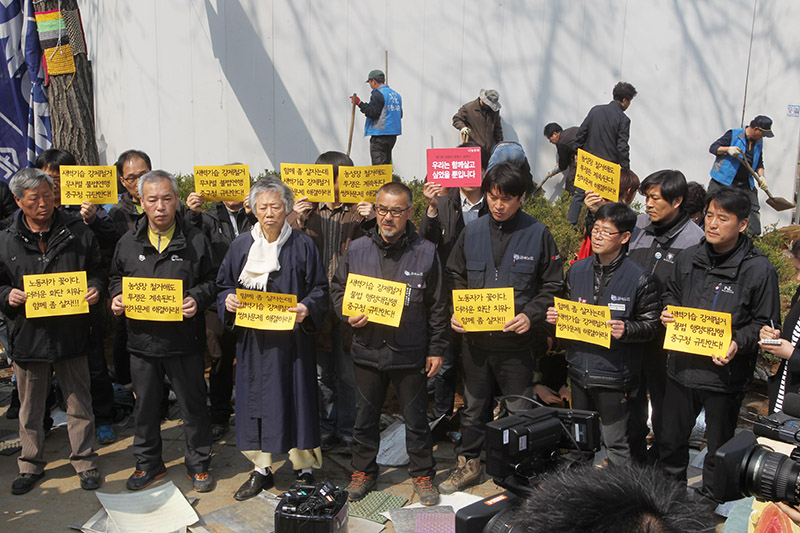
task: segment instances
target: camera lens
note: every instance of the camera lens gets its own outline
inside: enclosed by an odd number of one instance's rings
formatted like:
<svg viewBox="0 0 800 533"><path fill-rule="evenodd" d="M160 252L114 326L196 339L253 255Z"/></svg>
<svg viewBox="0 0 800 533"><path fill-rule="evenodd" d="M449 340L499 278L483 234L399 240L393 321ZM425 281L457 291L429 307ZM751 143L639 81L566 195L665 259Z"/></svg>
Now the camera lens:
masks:
<svg viewBox="0 0 800 533"><path fill-rule="evenodd" d="M521 531L519 527L515 525L515 516L517 509L516 507L511 507L503 510L494 516L486 525L483 530L483 533L512 533L515 531Z"/></svg>
<svg viewBox="0 0 800 533"><path fill-rule="evenodd" d="M768 501L783 501L795 504L800 503L798 495L800 476L800 464L792 460L787 456L770 450L760 445L754 448L747 463L744 482L747 493Z"/></svg>

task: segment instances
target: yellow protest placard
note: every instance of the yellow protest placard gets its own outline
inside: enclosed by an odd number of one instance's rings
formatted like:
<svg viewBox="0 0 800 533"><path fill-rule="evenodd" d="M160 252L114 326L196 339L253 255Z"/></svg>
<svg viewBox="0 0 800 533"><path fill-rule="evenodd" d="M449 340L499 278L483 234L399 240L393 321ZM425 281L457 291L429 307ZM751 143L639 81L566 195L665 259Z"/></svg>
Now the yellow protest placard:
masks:
<svg viewBox="0 0 800 533"><path fill-rule="evenodd" d="M666 324L666 334L663 348L666 349L700 355L724 357L731 344L732 336L732 323L731 314L700 309L674 306L667 306L667 310L674 316L675 322Z"/></svg>
<svg viewBox="0 0 800 533"><path fill-rule="evenodd" d="M574 185L585 190L592 190L604 198L614 202L619 201L619 188L621 168L619 164L613 163L593 155L579 148L577 156L577 165Z"/></svg>
<svg viewBox="0 0 800 533"><path fill-rule="evenodd" d="M343 301L342 315L347 316L356 316L363 314L367 316L370 322L398 327L401 319L407 287L404 283L391 281L349 273Z"/></svg>
<svg viewBox="0 0 800 533"><path fill-rule="evenodd" d="M89 305L85 298L88 289L86 271L74 271L70 272L23 276L23 289L27 297L25 304L26 318L32 318L52 316L60 316L89 313Z"/></svg>
<svg viewBox="0 0 800 533"><path fill-rule="evenodd" d="M182 321L183 317L181 307L183 303L183 280L173 279L126 277L122 277L123 291L123 302L125 306L125 316L130 319L139 320L164 321Z"/></svg>
<svg viewBox="0 0 800 533"><path fill-rule="evenodd" d="M333 165L297 164L281 163L281 180L292 189L295 199L306 197L311 202L334 202Z"/></svg>
<svg viewBox="0 0 800 533"><path fill-rule="evenodd" d="M588 304L576 302L559 298L554 298L554 304L558 314L558 319L556 325L556 337L581 341L609 348L611 339L611 326L605 323L611 320L610 308L606 306Z"/></svg>
<svg viewBox="0 0 800 533"><path fill-rule="evenodd" d="M61 165L59 169L60 175L61 205L80 205L84 200L96 204L116 204L118 200L117 191L117 175L115 166L77 166Z"/></svg>
<svg viewBox="0 0 800 533"><path fill-rule="evenodd" d="M289 312L288 309L297 307L297 297L293 294L271 293L254 290L236 289L236 296L245 305L236 311L235 326L264 330L293 330L296 318L296 312Z"/></svg>
<svg viewBox="0 0 800 533"><path fill-rule="evenodd" d="M376 199L377 192L380 187L392 180L392 164L382 165L355 167L340 166L338 179L339 187L339 201L345 203L357 203L363 201L374 203Z"/></svg>
<svg viewBox="0 0 800 533"><path fill-rule="evenodd" d="M235 165L207 166L194 166L194 181L195 191L206 200L215 201L243 201L250 190L250 177L248 165L237 164Z"/></svg>
<svg viewBox="0 0 800 533"><path fill-rule="evenodd" d="M465 330L470 332L479 331L502 331L504 324L515 317L514 294L513 287L501 288L457 290L452 291L455 318L461 323Z"/></svg>

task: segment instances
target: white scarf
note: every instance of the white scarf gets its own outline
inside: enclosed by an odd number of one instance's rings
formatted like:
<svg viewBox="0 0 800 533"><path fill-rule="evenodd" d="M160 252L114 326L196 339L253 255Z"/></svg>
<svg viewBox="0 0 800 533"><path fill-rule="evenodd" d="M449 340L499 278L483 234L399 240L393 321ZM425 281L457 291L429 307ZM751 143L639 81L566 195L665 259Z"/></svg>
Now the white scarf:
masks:
<svg viewBox="0 0 800 533"><path fill-rule="evenodd" d="M280 270L279 255L282 247L288 239L292 230L285 220L281 231L277 239L273 243L268 242L261 230L261 223L255 223L250 231L254 241L250 248L248 258L238 280L245 288L253 290L266 290L270 273Z"/></svg>

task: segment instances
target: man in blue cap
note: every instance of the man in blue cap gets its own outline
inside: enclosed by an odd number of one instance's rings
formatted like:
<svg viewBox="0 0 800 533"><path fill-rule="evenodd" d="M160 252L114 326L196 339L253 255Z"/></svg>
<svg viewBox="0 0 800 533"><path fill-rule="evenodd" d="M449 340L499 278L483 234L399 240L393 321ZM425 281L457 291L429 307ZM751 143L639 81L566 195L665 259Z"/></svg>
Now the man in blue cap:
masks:
<svg viewBox="0 0 800 533"><path fill-rule="evenodd" d="M397 138L402 132L401 126L402 112L402 99L400 95L386 84L385 74L380 70L373 70L369 73L367 82L372 90L369 103L362 102L356 94L352 95L351 99L366 117L364 136L371 136L370 143L370 152L372 165L390 164L392 160L391 153Z"/></svg>

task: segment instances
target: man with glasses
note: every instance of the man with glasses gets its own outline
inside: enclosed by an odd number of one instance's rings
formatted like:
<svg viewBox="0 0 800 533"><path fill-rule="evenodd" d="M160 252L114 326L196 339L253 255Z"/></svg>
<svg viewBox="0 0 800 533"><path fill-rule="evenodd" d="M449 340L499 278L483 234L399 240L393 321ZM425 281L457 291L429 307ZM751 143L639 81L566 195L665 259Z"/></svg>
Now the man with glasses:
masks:
<svg viewBox="0 0 800 533"><path fill-rule="evenodd" d="M331 295L337 314L354 329L351 351L358 394L356 398L356 419L353 431L352 460L354 471L347 489L351 501L360 500L375 487L378 473L377 457L380 438L379 420L388 385L392 383L404 416L406 431L406 448L410 461L409 472L413 479L414 490L424 505L436 505L440 497L432 482L435 472L431 435L426 415L427 401L426 378L436 375L442 364L442 355L447 343L447 310L448 306L441 266L433 244L419 236L409 218L413 215L412 191L401 182L389 182L379 189L375 205L377 224L365 236L353 241L340 262L331 284ZM400 282L406 285L405 302L398 328L372 323L369 316L346 317L342 315L343 299L349 273Z"/></svg>
<svg viewBox="0 0 800 533"><path fill-rule="evenodd" d="M481 476L480 457L483 448L486 423L490 421L495 404L493 392L495 381L504 395L532 395L535 362L532 352L533 326L544 323L547 308L553 305L553 296L561 294L563 283L562 260L550 231L546 226L521 210L528 185L520 169L510 163L500 163L487 172L482 185L490 213L467 225L456 242L448 260L447 270L453 289L475 289L513 287L515 316L503 325L503 331L469 332L452 316L450 323L453 331L463 334L462 355L465 407L461 412L462 441L456 448L458 462L446 481L438 487L443 494L459 491L478 482ZM530 408L530 403L516 399L506 402L510 409Z"/></svg>
<svg viewBox="0 0 800 533"><path fill-rule="evenodd" d="M609 348L580 341L567 341L566 357L571 385L571 406L576 409L599 411L601 419L603 439L608 452L608 462L614 466L622 466L631 461L628 433L628 419L630 411L630 397L634 395L638 385L643 354L636 344L651 340L658 326L660 307L660 299L651 275L627 256L626 249L636 222L636 214L623 203L608 203L599 208L591 234L593 256L574 263L566 277L566 293L569 300L610 307L611 320L606 323L611 328L611 339ZM547 323L557 325L558 314L554 306L547 309Z"/></svg>
<svg viewBox="0 0 800 533"><path fill-rule="evenodd" d="M136 221L144 212L141 206L138 190L138 182L140 177L151 170L151 160L145 152L131 149L121 153L115 164L119 181L124 189L119 196L118 204L111 208L109 212L120 236L132 229Z"/></svg>

